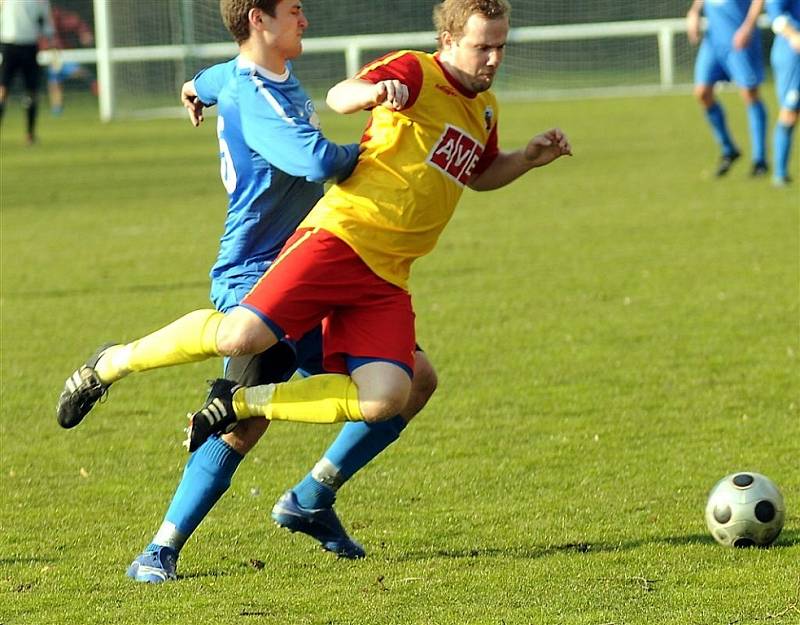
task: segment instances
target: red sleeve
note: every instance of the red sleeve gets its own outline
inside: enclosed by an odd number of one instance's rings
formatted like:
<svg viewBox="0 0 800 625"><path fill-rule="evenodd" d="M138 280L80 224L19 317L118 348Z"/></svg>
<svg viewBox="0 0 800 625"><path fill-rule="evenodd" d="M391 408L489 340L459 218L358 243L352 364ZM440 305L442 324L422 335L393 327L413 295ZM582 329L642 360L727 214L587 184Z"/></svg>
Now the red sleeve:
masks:
<svg viewBox="0 0 800 625"><path fill-rule="evenodd" d="M416 56L408 52L393 52L382 57L365 66L356 74L355 78L375 83L385 80L398 80L407 86L409 91L409 97L404 109L410 108L417 101L422 85L423 77L422 68Z"/></svg>
<svg viewBox="0 0 800 625"><path fill-rule="evenodd" d="M497 135L497 128L498 124L495 124L491 130L488 138L487 143L481 156L473 171L473 178L480 176L492 163L499 153L499 149Z"/></svg>

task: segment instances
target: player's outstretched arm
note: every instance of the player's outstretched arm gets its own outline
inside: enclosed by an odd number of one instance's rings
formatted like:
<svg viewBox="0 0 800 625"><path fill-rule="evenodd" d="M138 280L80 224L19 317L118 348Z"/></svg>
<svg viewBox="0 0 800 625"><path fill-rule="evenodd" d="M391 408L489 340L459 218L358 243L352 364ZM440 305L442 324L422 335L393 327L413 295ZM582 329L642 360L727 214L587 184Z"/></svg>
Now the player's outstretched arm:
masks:
<svg viewBox="0 0 800 625"><path fill-rule="evenodd" d="M375 83L359 79L347 79L335 85L328 92L326 102L331 109L342 114L347 114L381 105L394 110L399 110L403 108L408 100L409 94L408 87L398 80L386 80Z"/></svg>
<svg viewBox="0 0 800 625"><path fill-rule="evenodd" d="M532 169L544 166L563 156L572 156L571 146L567 137L560 129L554 128L533 137L524 148L513 152L500 152L488 168L469 183L470 188L479 191L484 191L496 189L506 185Z"/></svg>
<svg viewBox="0 0 800 625"><path fill-rule="evenodd" d="M703 0L694 0L686 16L687 30L687 34L689 41L692 45L697 45L700 41L700 22L701 12L703 4Z"/></svg>

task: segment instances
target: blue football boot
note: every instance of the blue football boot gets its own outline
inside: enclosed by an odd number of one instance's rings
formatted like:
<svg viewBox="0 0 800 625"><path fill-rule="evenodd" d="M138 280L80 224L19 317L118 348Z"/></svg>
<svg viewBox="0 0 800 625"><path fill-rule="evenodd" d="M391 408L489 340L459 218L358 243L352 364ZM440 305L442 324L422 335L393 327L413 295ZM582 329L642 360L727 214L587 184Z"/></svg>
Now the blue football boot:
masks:
<svg viewBox="0 0 800 625"><path fill-rule="evenodd" d="M355 559L364 558L366 553L362 546L350 538L338 518L332 507L313 509L308 509L299 505L295 492L289 490L281 496L273 508L271 516L277 525L290 531L304 533L318 540L324 549L333 553L342 558Z"/></svg>
<svg viewBox="0 0 800 625"><path fill-rule="evenodd" d="M146 550L136 557L127 570L127 576L138 582L157 584L177 579L176 570L178 554L174 549L166 546L158 546L150 545Z"/></svg>

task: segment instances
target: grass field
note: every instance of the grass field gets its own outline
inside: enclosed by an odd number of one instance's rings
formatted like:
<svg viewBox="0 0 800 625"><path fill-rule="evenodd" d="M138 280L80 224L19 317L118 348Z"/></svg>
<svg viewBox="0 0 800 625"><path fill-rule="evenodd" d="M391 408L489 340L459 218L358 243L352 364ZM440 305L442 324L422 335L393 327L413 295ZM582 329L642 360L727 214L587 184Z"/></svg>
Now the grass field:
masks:
<svg viewBox="0 0 800 625"><path fill-rule="evenodd" d="M502 110L501 144L517 148L533 131L559 124L572 138L575 155L497 192L466 195L434 254L417 263L413 280L419 337L437 367L441 383L434 399L400 440L341 491L336 509L370 554L363 562L336 561L307 538L276 529L268 519L274 500L309 469L336 433L333 428L277 424L240 468L230 490L183 550L177 582L156 587L136 585L124 577L125 568L157 529L187 457L180 445L185 412L200 405L218 361L158 371L120 383L79 429L63 432L54 421L54 404L66 376L102 341L131 339L207 302L207 277L221 232L225 201L218 174L213 122L195 131L182 119L98 124L92 111L70 107L61 119L42 118L40 145L24 148L18 104L9 103L2 138L2 395L0 483L0 624L298 624L787 625L800 623L800 242L798 189L773 189L767 180L750 180L744 161L722 182L709 177L717 156L699 110L689 96L513 104ZM717 479L740 468L766 473L780 485L789 509L784 533L770 549L725 550L710 539L703 524L704 497ZM329 134L340 141L357 137L362 119L322 116ZM744 111L735 96L726 95L731 124L746 147Z"/></svg>

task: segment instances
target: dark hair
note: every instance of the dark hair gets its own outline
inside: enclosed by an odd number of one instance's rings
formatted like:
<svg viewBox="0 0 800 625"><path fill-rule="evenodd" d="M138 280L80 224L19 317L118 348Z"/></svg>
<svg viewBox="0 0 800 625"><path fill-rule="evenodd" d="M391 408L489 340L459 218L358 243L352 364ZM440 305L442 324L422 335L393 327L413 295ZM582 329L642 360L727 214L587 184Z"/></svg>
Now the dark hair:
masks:
<svg viewBox="0 0 800 625"><path fill-rule="evenodd" d="M240 44L248 39L250 35L249 20L248 15L250 10L256 8L261 10L275 18L275 10L277 5L282 0L220 0L220 13L225 26L234 38L237 44Z"/></svg>

